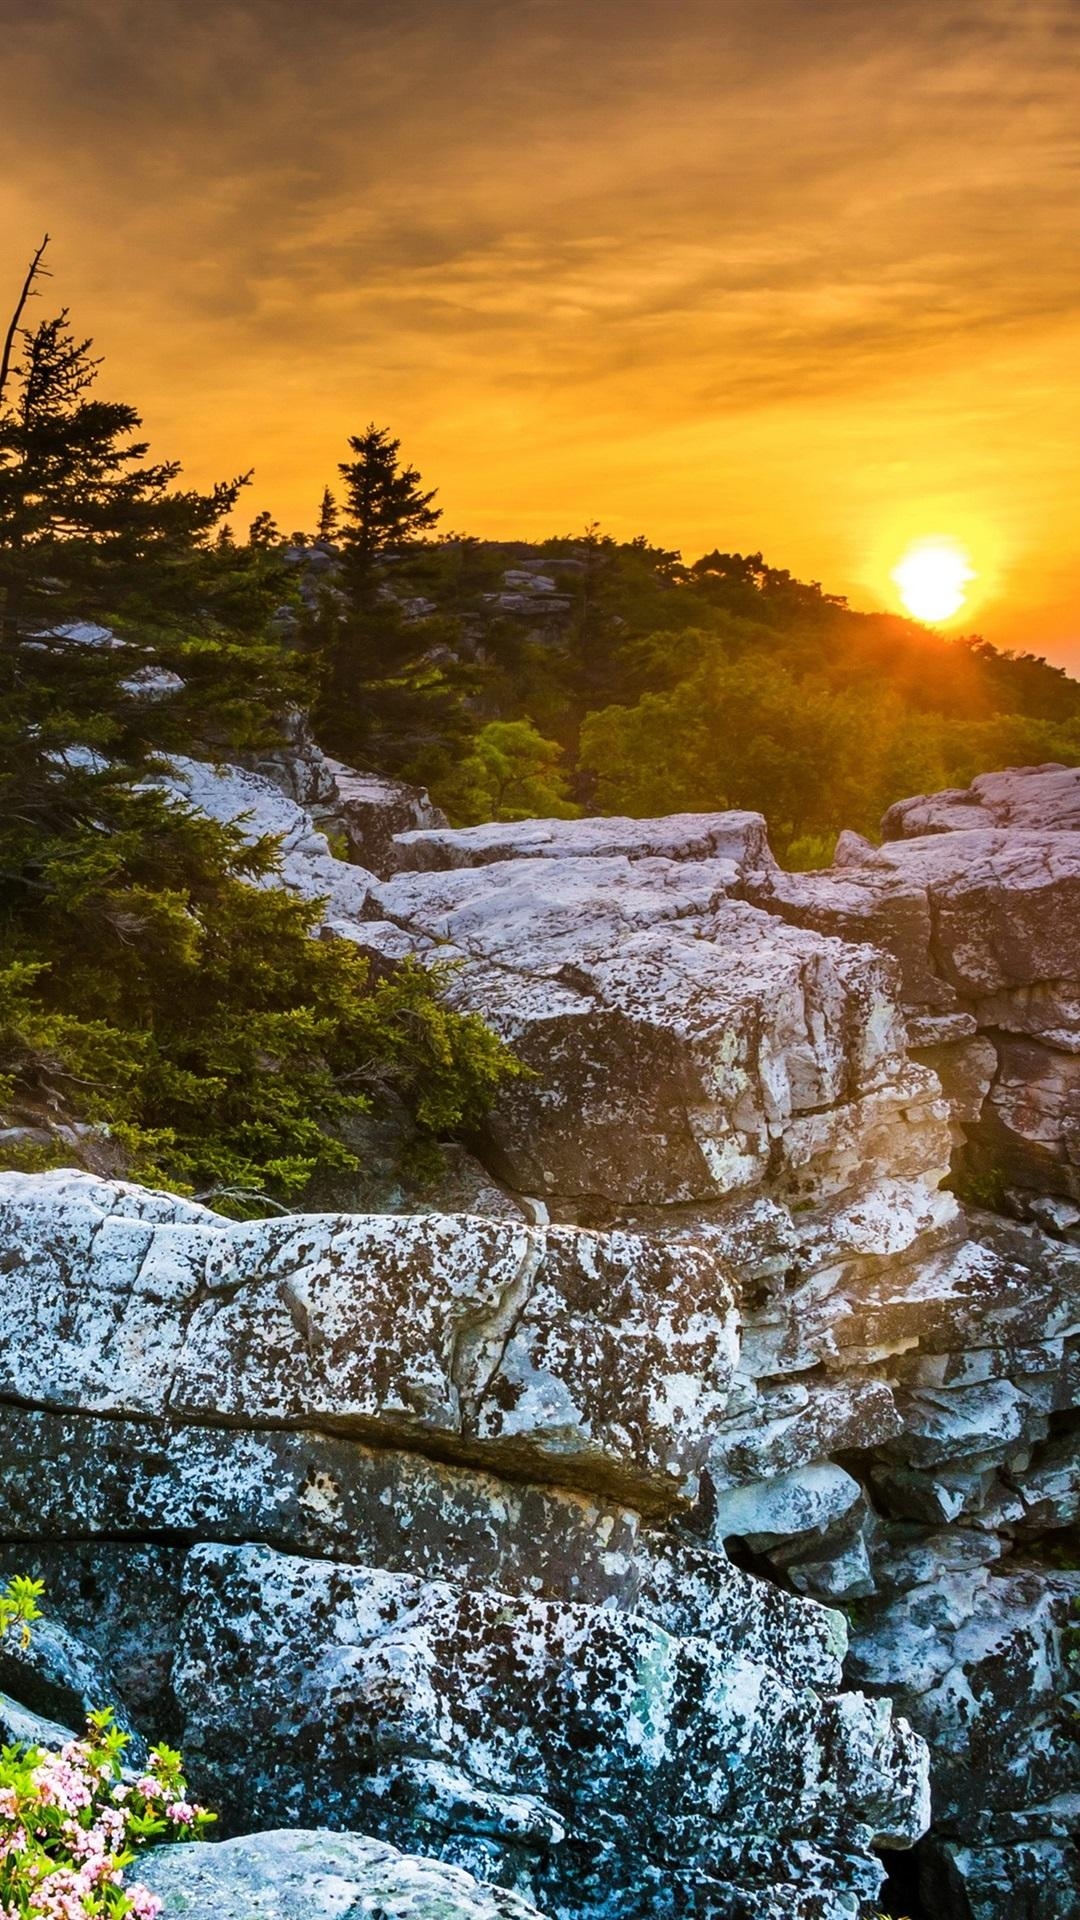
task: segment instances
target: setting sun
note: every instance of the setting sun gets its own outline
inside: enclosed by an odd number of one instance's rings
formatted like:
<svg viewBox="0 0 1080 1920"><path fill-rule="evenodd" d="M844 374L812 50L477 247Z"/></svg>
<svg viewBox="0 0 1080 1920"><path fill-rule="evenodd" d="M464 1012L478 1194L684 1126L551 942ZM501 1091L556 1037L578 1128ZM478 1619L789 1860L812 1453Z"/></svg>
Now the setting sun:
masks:
<svg viewBox="0 0 1080 1920"><path fill-rule="evenodd" d="M945 541L920 542L909 549L893 570L892 575L905 608L917 620L933 623L944 622L960 612L965 602L967 584L976 577L964 550Z"/></svg>

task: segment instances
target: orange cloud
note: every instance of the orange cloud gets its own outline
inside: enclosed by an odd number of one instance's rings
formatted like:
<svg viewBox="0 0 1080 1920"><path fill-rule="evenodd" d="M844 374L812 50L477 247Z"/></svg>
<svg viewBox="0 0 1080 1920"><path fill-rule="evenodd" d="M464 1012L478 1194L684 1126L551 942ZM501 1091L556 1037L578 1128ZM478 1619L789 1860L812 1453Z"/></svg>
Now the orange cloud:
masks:
<svg viewBox="0 0 1080 1920"><path fill-rule="evenodd" d="M288 525L307 523L348 432L372 416L390 423L441 494L449 525L506 536L564 530L591 520L681 546L748 545L865 603L891 599L890 569L909 539L946 532L979 554L982 630L1010 644L1035 644L1080 667L1080 562L1073 558L1080 395L1074 78L1080 25L1071 0L889 0L589 0L456 0L318 0L305 11L284 0L42 0L5 23L6 110L0 137L0 253L11 279L43 226L55 232L55 287L108 355L107 383L143 406L156 442L199 480L255 463L252 509L269 504Z"/></svg>

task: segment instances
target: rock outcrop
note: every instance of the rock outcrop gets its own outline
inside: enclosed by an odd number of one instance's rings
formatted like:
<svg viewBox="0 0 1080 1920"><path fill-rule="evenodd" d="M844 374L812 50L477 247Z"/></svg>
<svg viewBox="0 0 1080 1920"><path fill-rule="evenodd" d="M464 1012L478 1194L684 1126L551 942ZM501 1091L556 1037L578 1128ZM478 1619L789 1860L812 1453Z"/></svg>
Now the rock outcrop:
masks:
<svg viewBox="0 0 1080 1920"><path fill-rule="evenodd" d="M379 1916L381 1920L542 1920L533 1907L511 1892L478 1884L460 1868L401 1853L390 1845L349 1833L295 1829L263 1832L211 1846L159 1848L139 1860L140 1878L164 1903L164 1920L279 1920L360 1920L360 1916Z"/></svg>
<svg viewBox="0 0 1080 1920"><path fill-rule="evenodd" d="M391 829L372 871L337 861L296 802L255 775L179 764L178 791L244 828L284 834L286 884L329 902L328 926L390 968L405 954L454 958L452 994L498 1026L534 1071L502 1093L474 1150L501 1185L473 1182L467 1212L304 1216L235 1226L188 1202L80 1174L4 1177L0 1430L2 1562L46 1576L60 1626L95 1671L111 1671L133 1724L179 1736L232 1826L326 1821L464 1868L562 1920L633 1920L692 1912L722 1920L853 1920L876 1910L882 1859L920 1843L896 1908L919 1920L1077 1920L1080 1776L1070 1639L1080 1595L1080 1247L1070 1062L1080 1058L1076 937L1080 776L1030 769L892 810L882 848L846 835L828 873L783 874L754 815Z"/></svg>

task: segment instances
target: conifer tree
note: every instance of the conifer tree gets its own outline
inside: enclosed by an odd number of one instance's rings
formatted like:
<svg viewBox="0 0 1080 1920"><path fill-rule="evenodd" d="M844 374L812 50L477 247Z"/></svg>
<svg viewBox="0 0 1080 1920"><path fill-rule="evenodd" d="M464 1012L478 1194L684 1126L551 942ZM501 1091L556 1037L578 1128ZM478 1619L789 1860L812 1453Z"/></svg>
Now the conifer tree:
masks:
<svg viewBox="0 0 1080 1920"><path fill-rule="evenodd" d="M340 516L335 498L329 486L325 486L321 499L316 530L316 540L328 543L333 540Z"/></svg>
<svg viewBox="0 0 1080 1920"><path fill-rule="evenodd" d="M277 717L295 692L298 662L262 636L267 615L283 594L283 564L274 553L214 540L243 485L242 477L201 494L179 488L176 462L150 463L134 408L95 397L96 362L63 313L30 329L21 323L42 271L40 250L17 301L0 364L0 1126L81 1122L104 1129L133 1173L214 1195L235 1188L292 1195L320 1168L351 1163L337 1133L345 1116L367 1105L369 1084L396 1086L432 1131L475 1119L510 1060L482 1023L446 1011L429 976L416 971L371 989L351 943L313 939L318 909L271 886L277 851L182 807L160 782L165 751L236 750L274 736Z"/></svg>
<svg viewBox="0 0 1080 1920"><path fill-rule="evenodd" d="M326 585L309 628L309 640L320 661L322 688L316 716L321 739L343 758L376 770L426 779L458 757L471 730L463 702L470 677L454 654L455 624L418 617L410 605L409 558L442 516L417 469L401 461L401 442L373 424L347 444L355 457L339 466L345 488L335 537L341 556L340 577Z"/></svg>
<svg viewBox="0 0 1080 1920"><path fill-rule="evenodd" d="M442 510L432 506L437 490L423 491L419 470L400 462L400 441L371 423L361 436L351 436L348 443L355 458L338 466L345 485L341 538L347 586L354 597L370 589L376 557L421 538L436 526Z"/></svg>

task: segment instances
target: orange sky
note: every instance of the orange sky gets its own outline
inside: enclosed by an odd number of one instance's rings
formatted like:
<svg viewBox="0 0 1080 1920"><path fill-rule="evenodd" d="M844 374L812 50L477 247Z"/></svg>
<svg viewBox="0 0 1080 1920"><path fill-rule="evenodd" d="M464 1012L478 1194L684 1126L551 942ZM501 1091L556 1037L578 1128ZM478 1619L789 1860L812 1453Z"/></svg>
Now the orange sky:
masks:
<svg viewBox="0 0 1080 1920"><path fill-rule="evenodd" d="M10 287L44 226L53 232L54 291L108 357L104 388L143 407L157 453L180 456L193 482L255 465L250 511L269 505L287 527L309 524L348 434L373 419L392 427L441 499L445 527L508 537L577 530L587 521L683 548L748 547L865 605L895 605L890 571L908 541L935 534L965 543L978 574L963 627L1080 667L1080 5L1064 0L308 0L1 0L0 256Z"/></svg>

